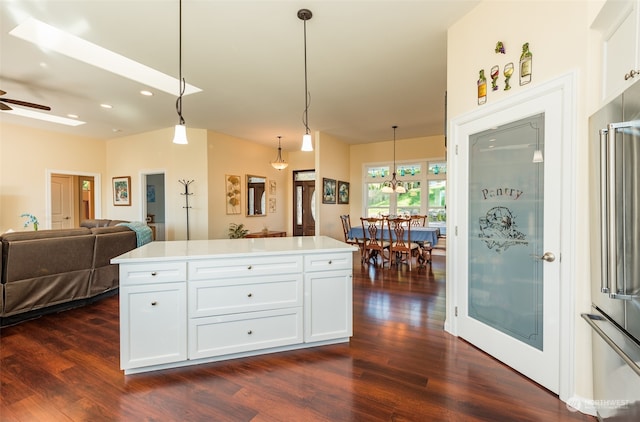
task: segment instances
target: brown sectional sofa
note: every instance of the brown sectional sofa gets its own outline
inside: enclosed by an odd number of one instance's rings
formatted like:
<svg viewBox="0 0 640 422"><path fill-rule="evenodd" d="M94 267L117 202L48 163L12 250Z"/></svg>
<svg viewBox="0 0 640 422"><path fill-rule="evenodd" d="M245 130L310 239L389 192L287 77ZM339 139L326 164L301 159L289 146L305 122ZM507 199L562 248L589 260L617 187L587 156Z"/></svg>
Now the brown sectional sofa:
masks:
<svg viewBox="0 0 640 422"><path fill-rule="evenodd" d="M0 262L1 285L0 296L0 326L10 325L45 314L84 305L105 296L117 293L119 282L118 266L109 263L112 258L135 248L137 244L135 232L124 226L116 226L121 221L107 220L87 220L82 222L81 228L6 233L1 236L2 254Z"/></svg>

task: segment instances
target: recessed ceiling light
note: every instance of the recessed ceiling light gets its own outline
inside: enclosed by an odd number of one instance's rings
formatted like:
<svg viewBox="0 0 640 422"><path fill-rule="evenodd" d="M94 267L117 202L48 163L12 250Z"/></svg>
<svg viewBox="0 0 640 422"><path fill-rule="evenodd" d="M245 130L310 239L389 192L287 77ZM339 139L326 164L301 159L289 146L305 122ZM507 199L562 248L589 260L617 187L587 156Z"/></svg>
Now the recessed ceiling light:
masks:
<svg viewBox="0 0 640 422"><path fill-rule="evenodd" d="M72 58L165 92L171 94L177 94L177 87L181 86L177 79L142 64L73 35L33 18L29 18L9 32L12 35L35 44L42 48L46 48ZM187 95L202 91L200 88L187 84L183 95Z"/></svg>
<svg viewBox="0 0 640 422"><path fill-rule="evenodd" d="M10 110L2 111L0 115L9 114L29 118L36 119L69 126L77 126L85 124L85 121L76 120L35 111L18 108L17 107Z"/></svg>
<svg viewBox="0 0 640 422"><path fill-rule="evenodd" d="M112 105L103 103L104 104L100 104L101 107L107 109L112 109L113 107Z"/></svg>
<svg viewBox="0 0 640 422"><path fill-rule="evenodd" d="M150 91L146 90L141 90L140 93L141 95L146 96L151 96L155 95Z"/></svg>

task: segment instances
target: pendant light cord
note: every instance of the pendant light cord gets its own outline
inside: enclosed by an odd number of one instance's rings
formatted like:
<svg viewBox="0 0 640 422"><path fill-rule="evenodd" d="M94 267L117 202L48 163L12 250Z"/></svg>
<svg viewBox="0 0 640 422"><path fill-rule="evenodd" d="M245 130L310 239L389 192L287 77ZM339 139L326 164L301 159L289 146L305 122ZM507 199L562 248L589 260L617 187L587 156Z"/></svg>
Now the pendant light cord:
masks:
<svg viewBox="0 0 640 422"><path fill-rule="evenodd" d="M182 75L182 0L180 0L179 3L179 96L176 101L176 110L179 117L179 122L182 126L186 123L182 115L182 97L185 91L186 86L186 82Z"/></svg>
<svg viewBox="0 0 640 422"><path fill-rule="evenodd" d="M393 147L394 152L393 153L393 164L394 168L393 173L393 178L395 181L396 169L396 130L398 126L397 125L393 125L395 126L392 126L394 132Z"/></svg>
<svg viewBox="0 0 640 422"><path fill-rule="evenodd" d="M308 91L307 68L307 38L306 23L310 16L305 16L303 19L304 43L304 62L305 84L305 102L304 121L303 121L306 130L306 134L309 134L308 117L308 111L310 103L310 95Z"/></svg>

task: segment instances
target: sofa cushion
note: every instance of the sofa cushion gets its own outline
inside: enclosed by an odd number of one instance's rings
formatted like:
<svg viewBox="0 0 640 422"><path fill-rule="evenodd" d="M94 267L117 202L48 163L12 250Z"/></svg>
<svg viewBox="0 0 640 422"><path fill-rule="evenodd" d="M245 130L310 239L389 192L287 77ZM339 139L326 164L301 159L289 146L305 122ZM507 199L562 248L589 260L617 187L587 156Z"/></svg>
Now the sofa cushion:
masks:
<svg viewBox="0 0 640 422"><path fill-rule="evenodd" d="M128 227L124 226L109 226L105 227L95 227L90 229L91 233L96 235L123 232L130 232L134 233Z"/></svg>
<svg viewBox="0 0 640 422"><path fill-rule="evenodd" d="M75 236L90 235L91 231L86 228L82 227L80 228L51 230L25 231L4 233L0 239L4 242L30 240Z"/></svg>
<svg viewBox="0 0 640 422"><path fill-rule="evenodd" d="M93 258L95 237L87 230L87 234L83 236L73 236L57 237L23 240L13 240L8 236L3 238L3 252L4 270L3 283L9 283L20 280L87 269L91 269Z"/></svg>
<svg viewBox="0 0 640 422"><path fill-rule="evenodd" d="M97 227L104 227L108 226L111 220L109 219L87 219L80 222L80 227L92 228Z"/></svg>

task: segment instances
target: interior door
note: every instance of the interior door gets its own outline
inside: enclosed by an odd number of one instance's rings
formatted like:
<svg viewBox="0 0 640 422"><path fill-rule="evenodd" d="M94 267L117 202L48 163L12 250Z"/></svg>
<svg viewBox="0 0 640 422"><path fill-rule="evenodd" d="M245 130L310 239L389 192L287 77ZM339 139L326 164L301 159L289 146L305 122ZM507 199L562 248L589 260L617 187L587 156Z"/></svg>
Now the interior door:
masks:
<svg viewBox="0 0 640 422"><path fill-rule="evenodd" d="M466 188L457 194L464 211L458 224L463 254L461 261L465 267L458 280L458 335L555 393L559 393L560 341L560 258L560 207L561 199L560 134L562 130L560 102L546 97L561 96L558 92L520 106L486 115L467 128L466 144L460 152L467 169Z"/></svg>
<svg viewBox="0 0 640 422"><path fill-rule="evenodd" d="M315 235L315 200L316 196L315 185L315 171L307 171L305 172L294 172L294 186L293 199L294 207L293 236L311 236ZM312 181L307 179L313 177Z"/></svg>
<svg viewBox="0 0 640 422"><path fill-rule="evenodd" d="M51 229L63 229L72 228L74 219L74 213L72 188L73 184L72 175L52 175L51 180Z"/></svg>

